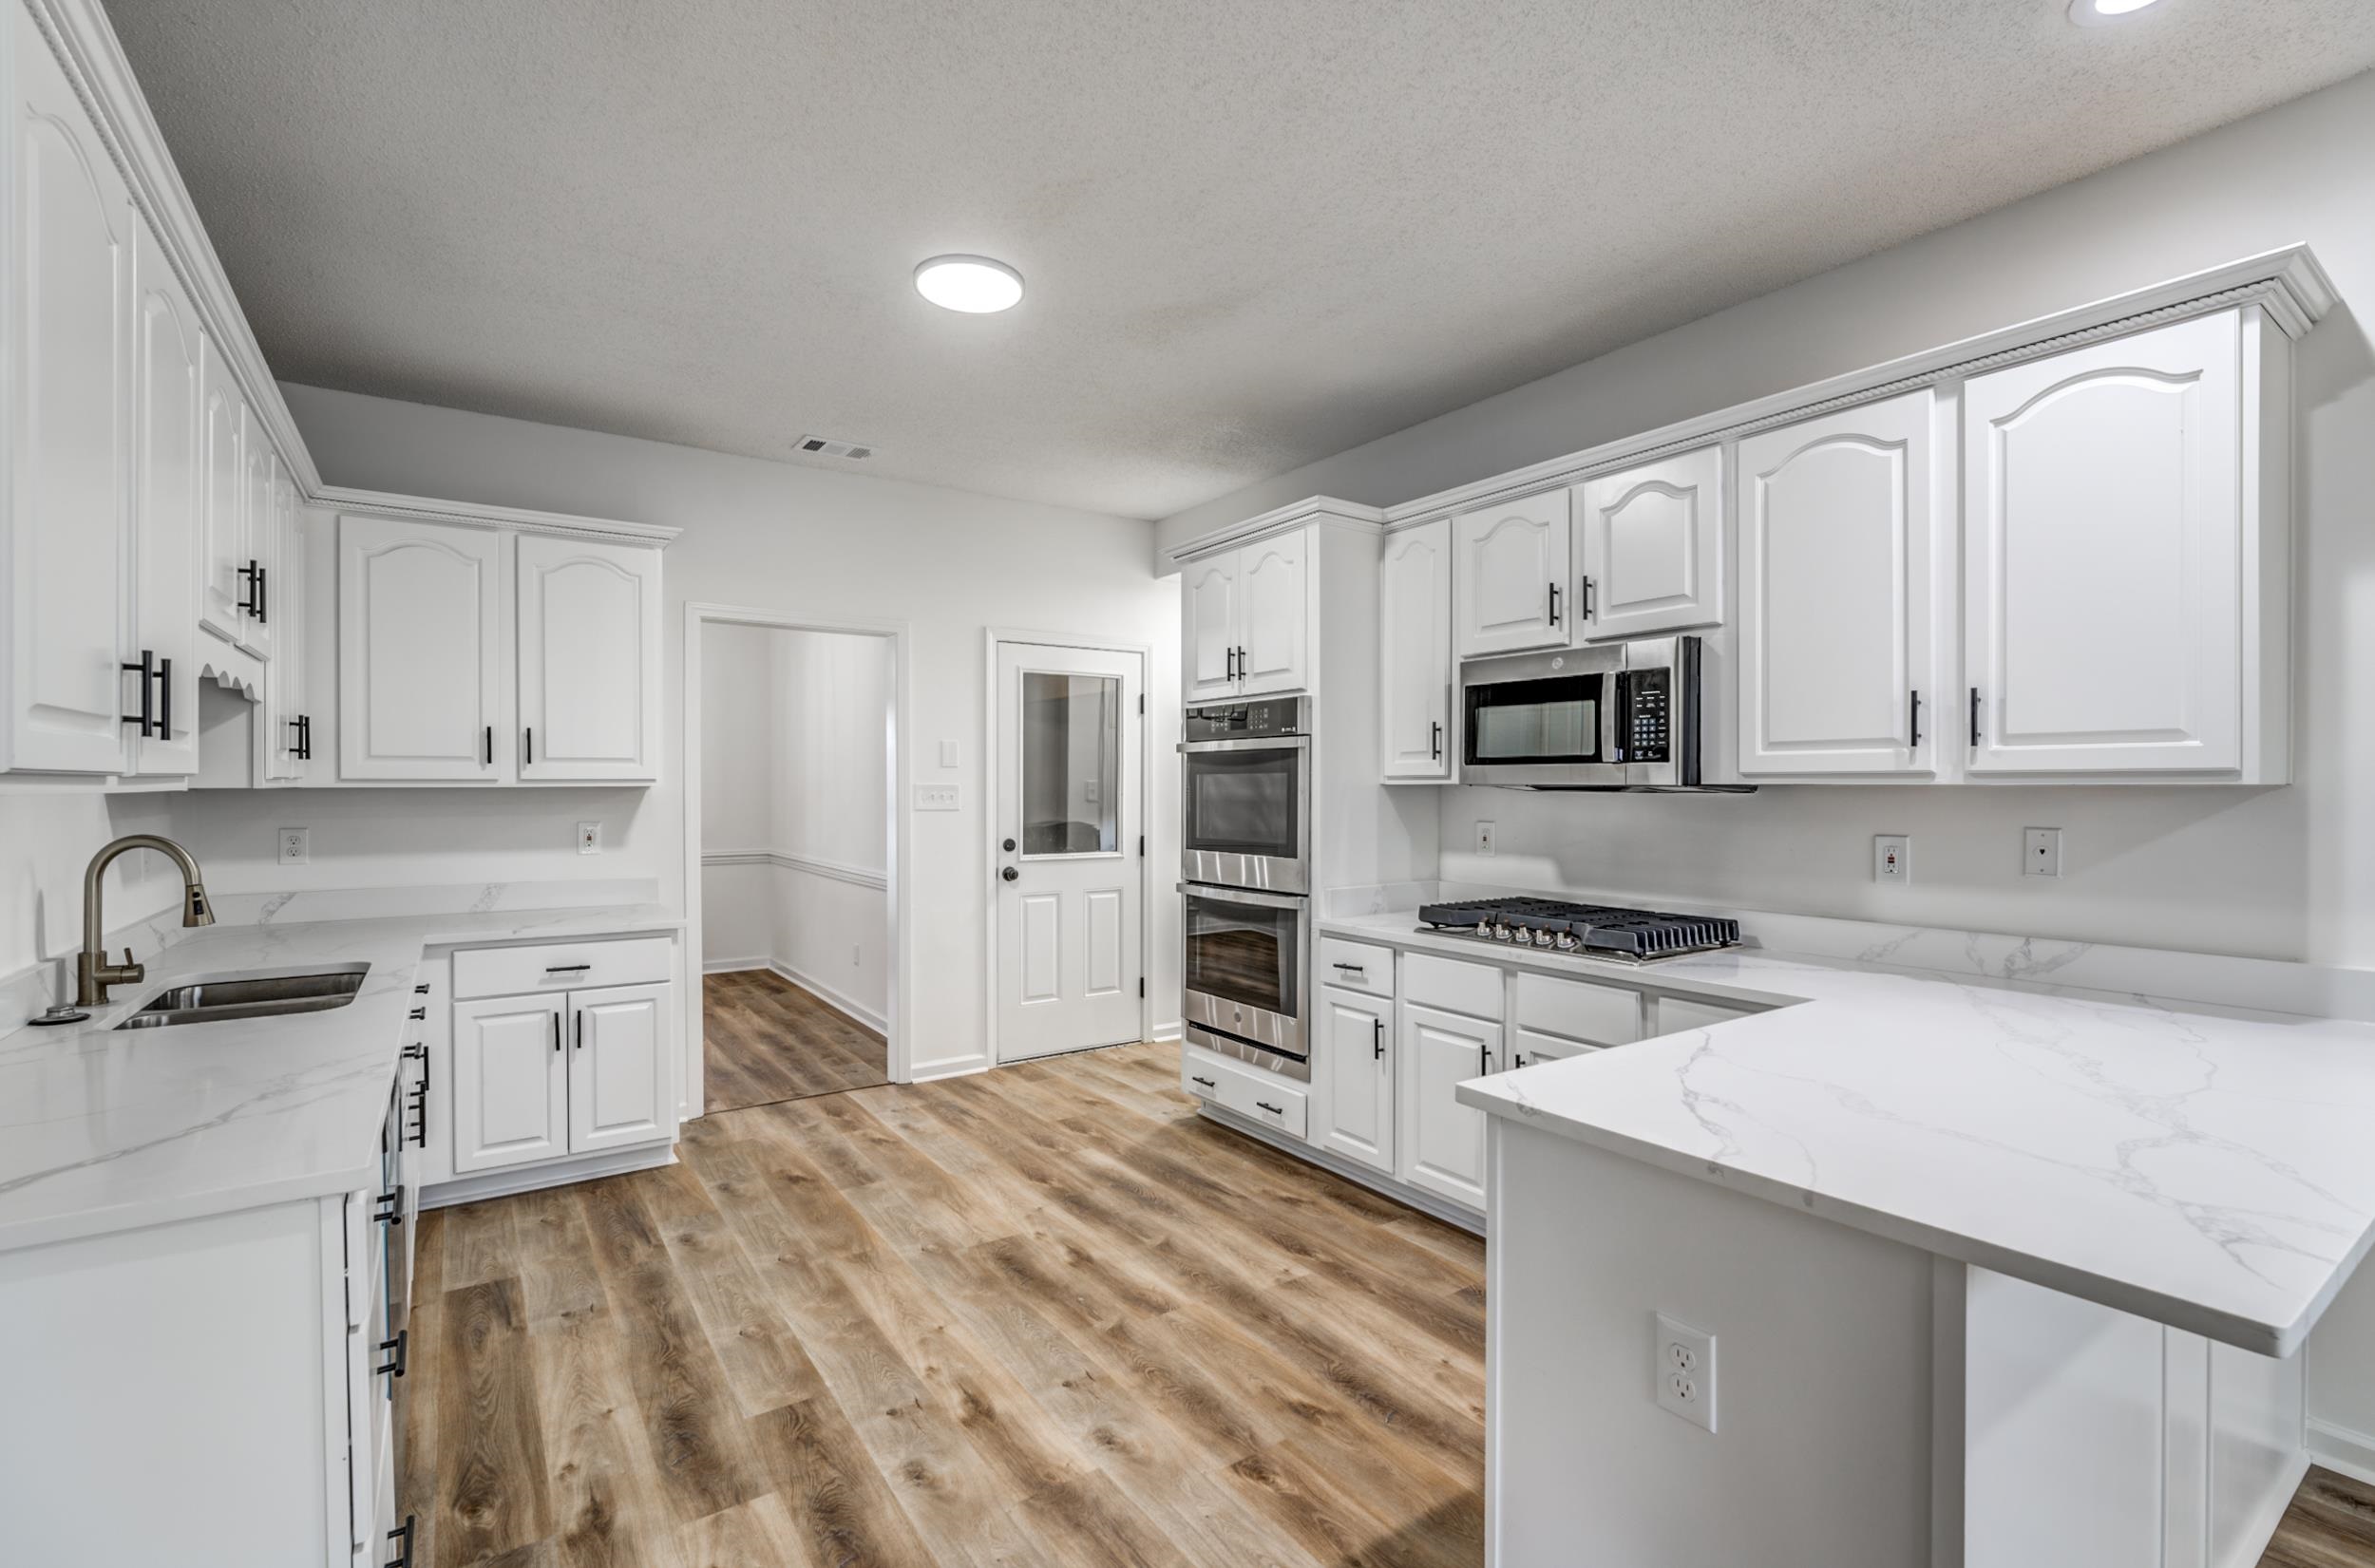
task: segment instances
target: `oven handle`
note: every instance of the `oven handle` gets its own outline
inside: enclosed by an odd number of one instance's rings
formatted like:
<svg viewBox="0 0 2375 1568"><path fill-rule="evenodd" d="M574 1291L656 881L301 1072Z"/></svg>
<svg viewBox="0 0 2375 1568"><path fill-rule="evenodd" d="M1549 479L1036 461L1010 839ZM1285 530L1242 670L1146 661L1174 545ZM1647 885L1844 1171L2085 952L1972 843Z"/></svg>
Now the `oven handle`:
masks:
<svg viewBox="0 0 2375 1568"><path fill-rule="evenodd" d="M1262 907L1302 910L1308 908L1309 898L1303 895L1276 894L1207 884L1181 882L1174 885L1180 894L1224 902L1250 904Z"/></svg>
<svg viewBox="0 0 2375 1568"><path fill-rule="evenodd" d="M1301 734L1283 734L1276 736L1220 741L1181 742L1176 748L1181 754L1210 753L1253 750L1308 749L1312 737Z"/></svg>

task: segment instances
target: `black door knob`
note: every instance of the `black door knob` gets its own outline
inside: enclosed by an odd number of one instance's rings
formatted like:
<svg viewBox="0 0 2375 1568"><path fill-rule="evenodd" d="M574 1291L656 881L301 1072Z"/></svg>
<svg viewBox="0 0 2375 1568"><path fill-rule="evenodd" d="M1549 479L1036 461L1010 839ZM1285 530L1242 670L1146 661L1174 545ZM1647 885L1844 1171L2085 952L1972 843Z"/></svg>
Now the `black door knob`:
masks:
<svg viewBox="0 0 2375 1568"><path fill-rule="evenodd" d="M1018 872L1014 866L1009 866L1002 869L1000 875L1004 880L1011 882L1018 879Z"/></svg>
<svg viewBox="0 0 2375 1568"><path fill-rule="evenodd" d="M1011 853L1016 849L1016 841L1012 838L1008 838L1002 841L1002 849L1006 852Z"/></svg>

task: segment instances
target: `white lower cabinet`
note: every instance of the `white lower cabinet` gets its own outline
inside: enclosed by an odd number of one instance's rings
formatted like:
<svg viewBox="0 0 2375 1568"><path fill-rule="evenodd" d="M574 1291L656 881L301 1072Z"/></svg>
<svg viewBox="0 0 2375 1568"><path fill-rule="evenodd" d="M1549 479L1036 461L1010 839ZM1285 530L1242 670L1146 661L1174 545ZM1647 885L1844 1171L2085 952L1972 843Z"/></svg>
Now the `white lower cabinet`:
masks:
<svg viewBox="0 0 2375 1568"><path fill-rule="evenodd" d="M670 1018L672 987L664 983L571 992L569 999L571 1048L568 1073L568 1144L572 1154L651 1142L670 1136L674 1125Z"/></svg>
<svg viewBox="0 0 2375 1568"><path fill-rule="evenodd" d="M1326 1086L1320 1095L1323 1119L1319 1139L1322 1146L1388 1174L1394 1170L1395 1053L1390 1046L1392 999L1328 987L1321 992L1316 1079Z"/></svg>
<svg viewBox="0 0 2375 1568"><path fill-rule="evenodd" d="M453 1171L457 1176L670 1140L675 1128L674 986L666 981L458 1001L452 1007ZM458 977L472 960L517 953L532 965L560 949L522 949L456 954ZM603 943L622 952L637 952L650 943Z"/></svg>
<svg viewBox="0 0 2375 1568"><path fill-rule="evenodd" d="M1535 1066L1598 1050L1604 1048L1520 1027L1516 1030L1512 1038L1509 1066L1513 1069Z"/></svg>
<svg viewBox="0 0 2375 1568"><path fill-rule="evenodd" d="M565 996L483 999L455 1004L453 1031L454 1170L464 1173L557 1158L569 1152L569 1066L562 1037Z"/></svg>
<svg viewBox="0 0 2375 1568"><path fill-rule="evenodd" d="M1457 1102L1456 1085L1493 1072L1503 1050L1504 1026L1404 1001L1401 1008L1399 1036L1400 1177L1414 1186L1482 1212L1486 1206L1485 1172L1486 1119L1484 1113Z"/></svg>

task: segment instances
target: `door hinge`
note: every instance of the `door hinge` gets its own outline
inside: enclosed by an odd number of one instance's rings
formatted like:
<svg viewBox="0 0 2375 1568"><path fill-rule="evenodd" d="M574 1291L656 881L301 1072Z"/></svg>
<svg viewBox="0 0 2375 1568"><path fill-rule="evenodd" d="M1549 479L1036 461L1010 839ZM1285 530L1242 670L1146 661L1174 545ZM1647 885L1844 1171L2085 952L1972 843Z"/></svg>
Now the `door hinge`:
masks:
<svg viewBox="0 0 2375 1568"><path fill-rule="evenodd" d="M1145 998L1147 994L1146 984L1146 979L1142 976L1138 983L1138 992L1141 999Z"/></svg>
<svg viewBox="0 0 2375 1568"><path fill-rule="evenodd" d="M1143 716L1147 711L1147 698L1142 692L1137 699L1137 712Z"/></svg>
<svg viewBox="0 0 2375 1568"><path fill-rule="evenodd" d="M1143 859L1147 853L1147 839L1145 835L1140 835L1138 852Z"/></svg>

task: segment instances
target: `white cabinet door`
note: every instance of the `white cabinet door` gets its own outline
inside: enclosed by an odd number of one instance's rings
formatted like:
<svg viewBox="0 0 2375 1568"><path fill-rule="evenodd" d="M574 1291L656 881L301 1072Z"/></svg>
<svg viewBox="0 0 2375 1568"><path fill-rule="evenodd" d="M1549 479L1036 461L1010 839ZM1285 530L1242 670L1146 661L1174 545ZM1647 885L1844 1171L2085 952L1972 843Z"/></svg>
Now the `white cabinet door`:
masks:
<svg viewBox="0 0 2375 1568"><path fill-rule="evenodd" d="M454 1170L465 1173L555 1158L569 1153L569 1063L562 1048L564 997L544 996L491 999L455 1004L453 1037Z"/></svg>
<svg viewBox="0 0 2375 1568"><path fill-rule="evenodd" d="M1714 445L1593 479L1577 487L1583 511L1582 635L1586 640L1624 638L1721 623L1722 451Z"/></svg>
<svg viewBox="0 0 2375 1568"><path fill-rule="evenodd" d="M1237 693L1237 553L1226 552L1210 557L1190 561L1183 568L1183 669L1187 701L1222 699Z"/></svg>
<svg viewBox="0 0 2375 1568"><path fill-rule="evenodd" d="M1461 658L1568 645L1577 608L1571 601L1572 555L1569 491L1561 489L1462 514L1454 520L1457 598L1457 650Z"/></svg>
<svg viewBox="0 0 2375 1568"><path fill-rule="evenodd" d="M1515 1032L1511 1044L1510 1067L1514 1069L1593 1052L1604 1048L1520 1027Z"/></svg>
<svg viewBox="0 0 2375 1568"><path fill-rule="evenodd" d="M1237 571L1240 623L1238 670L1241 692L1248 695L1300 690L1309 686L1308 641L1308 532L1296 531L1248 544L1240 551Z"/></svg>
<svg viewBox="0 0 2375 1568"><path fill-rule="evenodd" d="M660 740L660 553L654 549L524 535L517 541L517 622L519 656L520 776L523 781L650 780L657 776Z"/></svg>
<svg viewBox="0 0 2375 1568"><path fill-rule="evenodd" d="M1394 1053L1387 1039L1392 1003L1388 999L1326 988L1321 992L1319 1074L1322 1083L1320 1141L1325 1147L1386 1173L1393 1171Z"/></svg>
<svg viewBox="0 0 2375 1568"><path fill-rule="evenodd" d="M1456 1085L1493 1072L1501 1052L1503 1026L1405 1002L1400 1012L1400 1178L1420 1188L1480 1211L1486 1207L1485 1178L1486 1119L1483 1113L1456 1101Z"/></svg>
<svg viewBox="0 0 2375 1568"><path fill-rule="evenodd" d="M1450 778L1453 766L1452 522L1444 518L1386 538L1380 563L1380 619L1382 774L1389 781L1440 781Z"/></svg>
<svg viewBox="0 0 2375 1568"><path fill-rule="evenodd" d="M668 1139L674 1129L670 986L664 983L571 992L569 997L568 1148L573 1154Z"/></svg>
<svg viewBox="0 0 2375 1568"><path fill-rule="evenodd" d="M203 341L194 310L148 225L135 215L129 220L134 245L132 492L136 649L129 657L149 660L158 671L149 694L156 727L150 736L132 738L129 771L147 776L194 774L199 764L199 415Z"/></svg>
<svg viewBox="0 0 2375 1568"><path fill-rule="evenodd" d="M339 520L339 773L343 779L507 781L515 755L503 691L504 666L499 642L502 535L491 530L350 516Z"/></svg>
<svg viewBox="0 0 2375 1568"><path fill-rule="evenodd" d="M240 529L246 540L243 584L246 606L239 622L238 645L263 661L272 659L276 643L276 621L279 607L278 536L273 516L280 464L274 447L254 409L242 404L240 446L243 477L238 501L245 518Z"/></svg>
<svg viewBox="0 0 2375 1568"><path fill-rule="evenodd" d="M209 340L201 373L200 441L200 626L206 632L235 644L243 640L248 584L242 569L249 563L248 514L244 501L245 467L241 449L245 406L216 346Z"/></svg>
<svg viewBox="0 0 2375 1568"><path fill-rule="evenodd" d="M2240 323L2227 311L1972 378L1964 391L1966 659L1977 714L1957 715L1973 731L1969 773L2232 772L2241 765Z"/></svg>
<svg viewBox="0 0 2375 1568"><path fill-rule="evenodd" d="M307 776L313 727L307 712L308 671L308 556L302 514L297 505L294 482L285 468L277 468L270 522L276 542L269 605L278 654L265 670L264 743L265 776L270 780L295 781Z"/></svg>
<svg viewBox="0 0 2375 1568"><path fill-rule="evenodd" d="M1930 615L1934 564L1950 557L1952 512L1933 492L1934 393L1926 389L1746 438L1738 448L1739 504L1739 631L1738 768L1746 775L1928 773L1941 725L1950 736L1961 713L1936 679Z"/></svg>
<svg viewBox="0 0 2375 1568"><path fill-rule="evenodd" d="M7 767L112 773L124 766L124 715L138 693L124 672L129 575L129 292L133 210L114 165L26 7L13 8L12 194L7 274L12 293L5 341L14 359L8 492Z"/></svg>

